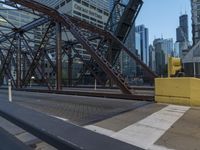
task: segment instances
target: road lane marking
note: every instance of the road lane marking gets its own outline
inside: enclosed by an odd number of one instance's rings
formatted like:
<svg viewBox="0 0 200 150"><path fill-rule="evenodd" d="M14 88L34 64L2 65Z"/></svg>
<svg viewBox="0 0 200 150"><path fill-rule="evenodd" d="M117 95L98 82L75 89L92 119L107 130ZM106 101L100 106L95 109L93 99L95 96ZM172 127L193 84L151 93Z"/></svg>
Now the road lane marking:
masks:
<svg viewBox="0 0 200 150"><path fill-rule="evenodd" d="M127 143L135 145L142 148L147 149L151 147L178 119L182 117L187 110L191 107L181 106L170 105L168 106L138 122L125 128L111 136L114 138L118 139Z"/></svg>
<svg viewBox="0 0 200 150"><path fill-rule="evenodd" d="M86 126L84 127L86 128L93 131L122 141L148 150L171 150L169 149L161 146L155 145L154 144L168 129L190 109L190 107L183 106L169 105L158 111L137 122L117 132L103 128L92 125Z"/></svg>

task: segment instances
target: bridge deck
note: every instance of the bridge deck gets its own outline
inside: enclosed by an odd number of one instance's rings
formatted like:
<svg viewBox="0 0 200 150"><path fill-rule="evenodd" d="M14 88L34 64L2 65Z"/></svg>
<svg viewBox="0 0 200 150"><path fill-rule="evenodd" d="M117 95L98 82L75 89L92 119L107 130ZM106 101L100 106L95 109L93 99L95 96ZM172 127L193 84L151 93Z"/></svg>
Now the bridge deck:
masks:
<svg viewBox="0 0 200 150"><path fill-rule="evenodd" d="M115 99L78 96L71 96L55 94L35 93L35 94L27 92L15 91L13 99L14 103L48 114L61 120L68 121L78 124L88 129L135 146L145 149L152 150L166 150L173 149L178 150L199 149L200 145L200 135L198 131L200 130L199 123L200 125L200 108L160 104L145 102L131 101ZM27 143L36 143L36 147L40 147L42 150L46 148L54 150L53 148L30 135L29 135L20 129L17 129L1 118L0 119L0 127L11 132L11 133L19 136L21 141L28 139L32 142ZM7 99L7 94L5 90L0 90L0 99ZM100 115L104 116L102 119L93 120L88 122L88 118L97 117ZM131 108L127 107L131 105ZM109 112L113 112L110 115ZM106 116L108 112L109 116Z"/></svg>

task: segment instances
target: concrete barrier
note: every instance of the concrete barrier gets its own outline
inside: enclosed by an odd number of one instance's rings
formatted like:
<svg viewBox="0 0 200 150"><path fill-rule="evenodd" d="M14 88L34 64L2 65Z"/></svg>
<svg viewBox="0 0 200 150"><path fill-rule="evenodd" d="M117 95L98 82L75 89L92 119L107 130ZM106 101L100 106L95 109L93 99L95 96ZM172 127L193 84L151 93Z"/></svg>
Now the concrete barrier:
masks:
<svg viewBox="0 0 200 150"><path fill-rule="evenodd" d="M181 78L157 78L155 81L155 98L156 102L161 103L165 103L182 105L193 106L200 106L200 79L194 78L185 77Z"/></svg>

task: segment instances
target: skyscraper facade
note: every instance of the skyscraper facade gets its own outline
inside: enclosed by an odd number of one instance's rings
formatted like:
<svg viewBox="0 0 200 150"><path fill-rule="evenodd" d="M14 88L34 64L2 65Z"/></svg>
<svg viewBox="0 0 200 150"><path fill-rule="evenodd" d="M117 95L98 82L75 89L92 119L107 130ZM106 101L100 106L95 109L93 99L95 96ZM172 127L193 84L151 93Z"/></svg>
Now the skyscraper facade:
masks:
<svg viewBox="0 0 200 150"><path fill-rule="evenodd" d="M189 41L188 26L188 15L186 14L182 15L179 17L179 27L177 29L177 42L184 42Z"/></svg>
<svg viewBox="0 0 200 150"><path fill-rule="evenodd" d="M162 48L165 53L167 57L172 55L173 53L173 46L174 48L173 39L171 38L167 39L162 39Z"/></svg>
<svg viewBox="0 0 200 150"><path fill-rule="evenodd" d="M155 39L153 42L153 46L155 50L155 69L157 74L161 76L163 76L165 73L166 68L165 59L166 59L165 57L165 53L163 49L163 39Z"/></svg>
<svg viewBox="0 0 200 150"><path fill-rule="evenodd" d="M188 49L189 45L189 41L188 26L188 15L186 14L182 15L179 18L179 26L176 30L176 45L178 45L179 49L179 56L182 58L186 55L189 50Z"/></svg>
<svg viewBox="0 0 200 150"><path fill-rule="evenodd" d="M109 1L107 0L72 0L68 1L60 2L59 3L56 7L61 13L65 13L72 16L77 17L82 20L84 20L101 28L102 28L106 25L109 15Z"/></svg>
<svg viewBox="0 0 200 150"><path fill-rule="evenodd" d="M71 0L69 1L59 1L59 3L55 7L59 12L67 14L74 17L78 18L96 26L103 29L106 24L109 16L109 1L107 0ZM91 56L89 55L85 49L83 49L82 45L76 45L76 49L84 59L89 60ZM66 40L72 40L73 38L74 37L70 34L68 34L68 36ZM93 41L92 44L97 45L98 41Z"/></svg>
<svg viewBox="0 0 200 150"><path fill-rule="evenodd" d="M142 61L146 64L149 65L149 37L148 28L147 28L143 25L138 25L140 26L136 26L136 34L137 32L140 36L140 48L141 48L138 53L139 54L141 55L139 56Z"/></svg>
<svg viewBox="0 0 200 150"><path fill-rule="evenodd" d="M155 54L155 50L152 44L151 46L150 44L149 49L149 66L151 69L151 70L155 72L156 70L156 63Z"/></svg>
<svg viewBox="0 0 200 150"><path fill-rule="evenodd" d="M167 66L166 68L168 61L168 57L173 55L174 51L173 50L173 39L168 39L158 38L160 39L155 39L153 42L153 48L151 45L150 50L150 59L151 57L150 63L152 67L153 71L154 69L158 75L163 76L167 74Z"/></svg>
<svg viewBox="0 0 200 150"><path fill-rule="evenodd" d="M136 75L136 64L133 60L133 59L128 56L128 54L123 51L122 50L122 55L121 53L122 59L121 58L122 62L122 67L123 71L122 69L123 74L127 76L128 77L132 77ZM125 42L126 47L134 53L136 53L135 44L135 26L132 26L132 29L131 29L129 34L126 40L126 44Z"/></svg>
<svg viewBox="0 0 200 150"><path fill-rule="evenodd" d="M198 0L191 0L192 14L192 27L193 41L193 45L195 45L200 39L200 1Z"/></svg>

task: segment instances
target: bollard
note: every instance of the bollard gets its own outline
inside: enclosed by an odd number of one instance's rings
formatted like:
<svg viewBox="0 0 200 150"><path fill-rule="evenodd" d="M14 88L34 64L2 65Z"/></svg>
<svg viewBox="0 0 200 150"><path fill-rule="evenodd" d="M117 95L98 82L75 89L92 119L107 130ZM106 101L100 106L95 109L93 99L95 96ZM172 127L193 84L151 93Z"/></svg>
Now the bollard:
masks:
<svg viewBox="0 0 200 150"><path fill-rule="evenodd" d="M9 79L8 82L8 96L9 102L12 102L12 94L11 87L12 87L11 83L11 79Z"/></svg>
<svg viewBox="0 0 200 150"><path fill-rule="evenodd" d="M96 83L97 85L96 80L95 78L95 85L94 89L95 91L97 87L95 86L97 86Z"/></svg>

